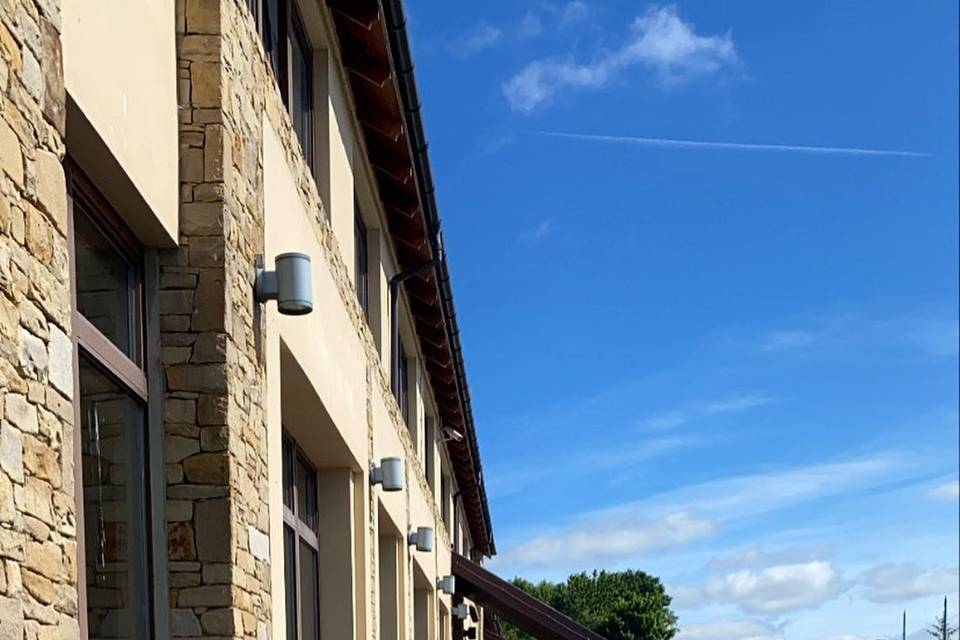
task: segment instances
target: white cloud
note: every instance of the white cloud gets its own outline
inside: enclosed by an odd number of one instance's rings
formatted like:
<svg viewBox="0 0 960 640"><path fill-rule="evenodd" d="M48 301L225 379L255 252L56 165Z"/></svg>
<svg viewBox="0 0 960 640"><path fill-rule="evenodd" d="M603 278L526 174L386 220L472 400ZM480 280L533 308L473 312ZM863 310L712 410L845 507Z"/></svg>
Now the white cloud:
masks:
<svg viewBox="0 0 960 640"><path fill-rule="evenodd" d="M588 63L579 63L569 58L550 58L532 61L503 85L503 91L512 109L523 112L531 111L561 91L569 89L596 89L605 85L627 68L641 66L653 71L663 83L677 83L695 76L711 74L736 63L738 59L730 33L720 36L702 36L697 34L692 24L682 21L675 7L652 7L642 16L634 19L628 41L619 49L598 51Z"/></svg>
<svg viewBox="0 0 960 640"><path fill-rule="evenodd" d="M517 37L521 39L530 39L539 36L543 31L543 25L539 16L531 12L527 12L521 21L517 31Z"/></svg>
<svg viewBox="0 0 960 640"><path fill-rule="evenodd" d="M924 570L912 563L890 563L876 566L863 573L860 577L866 599L876 603L902 603L925 596L947 594L956 592L960 583L960 568L954 567Z"/></svg>
<svg viewBox="0 0 960 640"><path fill-rule="evenodd" d="M580 0L572 0L566 4L560 9L559 16L559 21L561 26L568 26L583 21L588 17L590 10L588 5L584 2Z"/></svg>
<svg viewBox="0 0 960 640"><path fill-rule="evenodd" d="M455 53L462 56L468 56L476 54L482 51L493 47L500 42L503 36L503 32L500 28L490 24L485 21L480 21L471 31L451 44L451 50Z"/></svg>
<svg viewBox="0 0 960 640"><path fill-rule="evenodd" d="M960 479L957 479L935 487L931 489L928 495L933 499L949 501L955 502L960 499Z"/></svg>
<svg viewBox="0 0 960 640"><path fill-rule="evenodd" d="M544 219L533 227L521 231L518 237L518 241L526 243L536 243L542 241L551 233L552 223L552 219Z"/></svg>
<svg viewBox="0 0 960 640"><path fill-rule="evenodd" d="M793 547L771 550L758 546L751 547L723 556L713 558L707 563L706 568L712 570L723 570L765 567L780 564L792 564L812 561L822 557L827 554L828 550L822 547Z"/></svg>
<svg viewBox="0 0 960 640"><path fill-rule="evenodd" d="M701 408L701 412L706 415L710 415L740 412L749 409L770 404L776 401L772 398L761 395L741 395L717 402L708 403Z"/></svg>
<svg viewBox="0 0 960 640"><path fill-rule="evenodd" d="M666 492L623 508L640 509L649 514L685 510L725 521L758 515L796 505L812 499L858 491L890 482L893 477L906 478L905 474L895 474L903 469L908 472L912 469L900 458L890 455L879 454L840 462L826 463L723 478Z"/></svg>
<svg viewBox="0 0 960 640"><path fill-rule="evenodd" d="M701 439L690 437L667 437L647 439L634 446L621 446L614 451L602 453L591 454L584 457L584 467L591 469L606 469L649 460L660 457L675 450L698 444Z"/></svg>
<svg viewBox="0 0 960 640"><path fill-rule="evenodd" d="M716 401L705 402L683 410L669 410L641 420L637 424L638 429L642 431L663 431L676 428L698 417L737 413L773 403L775 399L767 396L753 394L751 395L738 395Z"/></svg>
<svg viewBox="0 0 960 640"><path fill-rule="evenodd" d="M818 338L817 334L808 331L798 330L782 330L770 333L761 340L759 347L761 351L768 352L779 352L791 350L807 346L816 342Z"/></svg>
<svg viewBox="0 0 960 640"><path fill-rule="evenodd" d="M919 158L930 158L932 154L918 151L853 147L824 146L699 140L618 135L605 135L552 131L531 131L526 134L557 138L669 148L775 152L791 152L811 154L875 156L893 156ZM953 337L937 334L930 337L930 350L936 355L943 355L951 348L955 354L956 340L951 343L945 342ZM924 339L928 337L920 334L919 338Z"/></svg>
<svg viewBox="0 0 960 640"><path fill-rule="evenodd" d="M743 569L725 575L712 578L700 586L680 586L668 590L674 598L675 605L682 609L693 609L716 604L733 604L750 613L775 614L816 607L838 596L846 587L839 572L829 562L821 561L771 566L758 571Z"/></svg>
<svg viewBox="0 0 960 640"><path fill-rule="evenodd" d="M566 527L534 538L509 548L497 556L496 563L517 566L550 566L558 563L593 564L598 561L630 557L644 552L678 545L711 535L714 531L714 523L694 517L687 513L674 513L655 520L646 519L640 512L622 512L604 517L584 518Z"/></svg>
<svg viewBox="0 0 960 640"><path fill-rule="evenodd" d="M783 637L780 628L769 623L757 620L723 620L711 622L694 624L682 624L675 640L772 640Z"/></svg>

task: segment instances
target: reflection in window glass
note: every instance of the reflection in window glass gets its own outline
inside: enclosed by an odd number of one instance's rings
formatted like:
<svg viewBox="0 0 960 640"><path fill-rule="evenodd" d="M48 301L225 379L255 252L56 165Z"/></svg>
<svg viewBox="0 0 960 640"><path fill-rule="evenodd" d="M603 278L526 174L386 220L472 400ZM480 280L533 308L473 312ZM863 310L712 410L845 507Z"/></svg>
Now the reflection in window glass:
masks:
<svg viewBox="0 0 960 640"><path fill-rule="evenodd" d="M96 368L85 356L81 355L79 369L81 420L81 448L83 487L87 609L89 639L110 638L146 639L148 635L149 609L146 506L146 481L143 464L145 449L145 420L142 406L122 388Z"/></svg>
<svg viewBox="0 0 960 640"><path fill-rule="evenodd" d="M319 636L319 580L316 551L301 539L300 548L301 617L302 640L317 640Z"/></svg>
<svg viewBox="0 0 960 640"><path fill-rule="evenodd" d="M280 48L279 44L281 39L280 30L280 0L264 0L262 14L261 35L265 51L276 78L282 89L284 84L281 80L284 76L281 72Z"/></svg>
<svg viewBox="0 0 960 640"><path fill-rule="evenodd" d="M312 50L298 16L295 11L291 17L292 27L290 43L291 59L291 89L290 108L292 124L298 136L307 165L313 168L313 132L312 119L313 115Z"/></svg>
<svg viewBox="0 0 960 640"><path fill-rule="evenodd" d="M284 526L284 564L285 600L286 636L287 640L297 640L296 616L297 606L297 598L295 564L296 540L294 530L288 526Z"/></svg>
<svg viewBox="0 0 960 640"><path fill-rule="evenodd" d="M77 298L78 311L136 364L140 364L140 270L126 258L102 230L87 214L83 198L75 198L74 203L74 222Z"/></svg>

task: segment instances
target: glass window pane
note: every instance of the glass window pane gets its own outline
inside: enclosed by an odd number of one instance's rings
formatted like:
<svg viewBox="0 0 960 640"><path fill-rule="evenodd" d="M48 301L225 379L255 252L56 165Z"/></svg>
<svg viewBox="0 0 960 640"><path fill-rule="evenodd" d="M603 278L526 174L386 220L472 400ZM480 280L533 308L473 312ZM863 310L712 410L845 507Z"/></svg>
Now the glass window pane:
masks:
<svg viewBox="0 0 960 640"><path fill-rule="evenodd" d="M316 530L317 501L316 488L316 476L313 470L298 458L297 463L297 495L298 497L297 514L301 520L309 526L312 530Z"/></svg>
<svg viewBox="0 0 960 640"><path fill-rule="evenodd" d="M358 207L355 205L357 213L355 215L355 265L356 289L358 300L366 316L368 312L368 257L367 234L365 226L360 216Z"/></svg>
<svg viewBox="0 0 960 640"><path fill-rule="evenodd" d="M296 537L293 530L288 526L284 526L284 572L285 594L286 640L297 640L297 604L296 581L295 553Z"/></svg>
<svg viewBox="0 0 960 640"><path fill-rule="evenodd" d="M74 223L78 311L116 346L136 363L140 365L140 270L120 252L117 247L88 215L87 205L82 197L77 197L74 202Z"/></svg>
<svg viewBox="0 0 960 640"><path fill-rule="evenodd" d="M290 101L291 120L299 138L304 157L309 167L313 167L313 142L312 115L313 107L312 84L312 54L311 47L299 19L294 11L292 18L291 45L291 87L292 93Z"/></svg>
<svg viewBox="0 0 960 640"><path fill-rule="evenodd" d="M265 51L278 83L283 87L280 61L280 50L279 46L280 38L280 0L264 0L262 20L262 39Z"/></svg>
<svg viewBox="0 0 960 640"><path fill-rule="evenodd" d="M301 539L300 544L300 560L301 618L302 640L317 640L319 636L319 578L316 551Z"/></svg>
<svg viewBox="0 0 960 640"><path fill-rule="evenodd" d="M81 447L83 486L87 609L89 638L112 638L147 639L149 615L147 542L144 415L142 406L117 384L101 372L81 354L79 370L81 415Z"/></svg>
<svg viewBox="0 0 960 640"><path fill-rule="evenodd" d="M293 446L290 440L284 439L282 445L282 468L283 496L284 504L292 510L294 508L293 475Z"/></svg>

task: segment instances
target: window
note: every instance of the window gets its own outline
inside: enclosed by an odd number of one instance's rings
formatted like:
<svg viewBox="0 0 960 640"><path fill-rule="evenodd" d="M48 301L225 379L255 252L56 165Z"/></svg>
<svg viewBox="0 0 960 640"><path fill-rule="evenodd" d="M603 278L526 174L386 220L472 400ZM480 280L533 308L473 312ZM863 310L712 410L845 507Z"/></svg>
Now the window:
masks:
<svg viewBox="0 0 960 640"><path fill-rule="evenodd" d="M312 49L298 13L295 9L290 14L291 28L290 48L291 56L290 71L289 106L293 127L299 138L305 161L310 168L314 168L313 89L313 72Z"/></svg>
<svg viewBox="0 0 960 640"><path fill-rule="evenodd" d="M436 428L436 419L432 417L426 417L425 424L424 451L423 450L425 475L427 483L430 488L431 492L435 492L434 481L434 448Z"/></svg>
<svg viewBox="0 0 960 640"><path fill-rule="evenodd" d="M355 223L354 227L355 235L355 282L357 297L365 317L369 317L368 292L368 254L367 231L359 211L359 205L355 205Z"/></svg>
<svg viewBox="0 0 960 640"><path fill-rule="evenodd" d="M445 473L441 475L441 518L448 531L452 534L449 517L450 513L450 490L447 476Z"/></svg>
<svg viewBox="0 0 960 640"><path fill-rule="evenodd" d="M410 422L409 409L409 372L406 352L401 341L399 345L398 375L397 394L396 399L405 424L409 426Z"/></svg>
<svg viewBox="0 0 960 640"><path fill-rule="evenodd" d="M150 586L153 581L150 493L149 422L145 342L144 250L98 191L76 169L69 171L72 232L73 287L76 294L73 324L78 344L78 367L80 427L75 454L83 476L78 501L84 536L81 570L86 608L80 615L90 637L144 639L152 637L155 608Z"/></svg>
<svg viewBox="0 0 960 640"><path fill-rule="evenodd" d="M253 13L259 19L260 33L264 48L280 90L281 96L290 113L292 125L298 136L306 163L312 170L314 166L314 121L313 50L294 0L250 0L253 4Z"/></svg>
<svg viewBox="0 0 960 640"><path fill-rule="evenodd" d="M284 569L287 640L319 640L319 546L317 532L319 518L316 471L289 436L284 436L282 448L282 472L284 507Z"/></svg>

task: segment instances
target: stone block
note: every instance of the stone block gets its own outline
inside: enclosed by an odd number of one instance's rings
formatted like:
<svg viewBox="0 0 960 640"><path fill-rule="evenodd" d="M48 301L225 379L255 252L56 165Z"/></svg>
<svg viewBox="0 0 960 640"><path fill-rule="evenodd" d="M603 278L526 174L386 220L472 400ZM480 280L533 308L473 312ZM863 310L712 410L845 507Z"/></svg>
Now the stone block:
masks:
<svg viewBox="0 0 960 640"><path fill-rule="evenodd" d="M41 311L34 303L29 300L22 300L18 307L21 325L35 335L43 339L47 338L49 334L48 325L46 319Z"/></svg>
<svg viewBox="0 0 960 640"><path fill-rule="evenodd" d="M22 567L39 574L51 580L58 581L65 576L62 550L58 545L51 541L42 542L27 541L25 545L25 554Z"/></svg>
<svg viewBox="0 0 960 640"><path fill-rule="evenodd" d="M22 328L20 332L20 347L19 360L21 368L34 378L41 381L45 381L47 377L48 367L48 355L45 342L28 331Z"/></svg>
<svg viewBox="0 0 960 640"><path fill-rule="evenodd" d="M227 607L231 605L232 601L231 587L227 585L210 585L184 589L180 591L177 597L177 607Z"/></svg>
<svg viewBox="0 0 960 640"><path fill-rule="evenodd" d="M24 636L24 616L23 607L20 599L16 597L10 598L0 596L0 640L23 640Z"/></svg>
<svg viewBox="0 0 960 640"><path fill-rule="evenodd" d="M190 457L183 460L184 472L188 481L197 484L228 484L229 477L228 458L224 453L202 453Z"/></svg>
<svg viewBox="0 0 960 640"><path fill-rule="evenodd" d="M201 624L205 633L217 636L232 636L237 632L242 630L242 623L240 619L240 612L231 608L224 609L215 609L204 612L201 616Z"/></svg>
<svg viewBox="0 0 960 640"><path fill-rule="evenodd" d="M229 402L229 398L224 395L218 395L207 394L200 396L198 403L198 423L203 426L214 425L226 425Z"/></svg>
<svg viewBox="0 0 960 640"><path fill-rule="evenodd" d="M69 398L73 398L73 345L70 337L55 325L51 325L49 333L49 363L48 376L50 383Z"/></svg>
<svg viewBox="0 0 960 640"><path fill-rule="evenodd" d="M42 209L47 213L56 228L65 238L67 231L67 210L65 176L60 158L55 154L48 151L38 150L34 162L34 167L37 177L37 197Z"/></svg>
<svg viewBox="0 0 960 640"><path fill-rule="evenodd" d="M222 267L224 263L224 239L218 236L199 236L190 238L189 245L189 265L192 267ZM202 299L197 302L202 303ZM188 308L186 312L191 311Z"/></svg>
<svg viewBox="0 0 960 640"><path fill-rule="evenodd" d="M25 220L25 244L33 257L47 264L51 263L53 256L53 232L50 224L39 210L27 204Z"/></svg>
<svg viewBox="0 0 960 640"><path fill-rule="evenodd" d="M198 532L198 556L201 561L226 562L231 562L230 519L229 500L225 499L203 501L196 506L195 526Z"/></svg>
<svg viewBox="0 0 960 640"><path fill-rule="evenodd" d="M16 185L22 186L24 182L24 171L21 147L20 142L12 128L7 123L5 119L0 118L0 169L12 179Z"/></svg>
<svg viewBox="0 0 960 640"><path fill-rule="evenodd" d="M22 484L24 480L23 451L23 445L21 433L9 423L5 421L0 424L0 469L7 473L12 480Z"/></svg>
<svg viewBox="0 0 960 640"><path fill-rule="evenodd" d="M187 33L214 34L220 33L220 22L219 3L211 2L208 0L186 0L184 9L186 24L186 29Z"/></svg>
<svg viewBox="0 0 960 640"><path fill-rule="evenodd" d="M196 439L177 436L167 436L164 443L165 461L168 464L181 462L184 458L200 452L200 444Z"/></svg>
<svg viewBox="0 0 960 640"><path fill-rule="evenodd" d="M25 395L13 393L7 393L4 398L5 415L8 421L10 422L22 432L34 434L39 433L39 425L37 411L35 406L29 403Z"/></svg>
<svg viewBox="0 0 960 640"><path fill-rule="evenodd" d="M52 604L55 600L57 595L56 586L52 581L45 577L25 569L22 573L22 581L24 586L29 593L40 602L45 605Z"/></svg>
<svg viewBox="0 0 960 640"><path fill-rule="evenodd" d="M223 234L223 206L221 202L215 201L205 201L181 204L181 233L187 236L212 235ZM203 186L198 184L198 189ZM202 165L200 171L202 172Z"/></svg>
<svg viewBox="0 0 960 640"><path fill-rule="evenodd" d="M197 556L196 544L193 527L188 522L170 522L167 526L168 556L171 561L186 561L195 560Z"/></svg>
<svg viewBox="0 0 960 640"><path fill-rule="evenodd" d="M200 622L195 613L189 609L170 609L170 632L172 637L196 637L202 634Z"/></svg>
<svg viewBox="0 0 960 640"><path fill-rule="evenodd" d="M195 363L219 363L226 362L227 342L227 335L220 333L203 333L198 336L194 346L191 361Z"/></svg>
<svg viewBox="0 0 960 640"><path fill-rule="evenodd" d="M221 102L221 82L220 65L216 62L192 62L191 67L191 104L195 107L203 108L207 107L211 108L218 107Z"/></svg>
<svg viewBox="0 0 960 640"><path fill-rule="evenodd" d="M222 365L208 364L189 364L185 365L177 365L169 367L166 372L167 383L168 389L175 391L188 391L206 393L226 393L227 389L226 367Z"/></svg>

